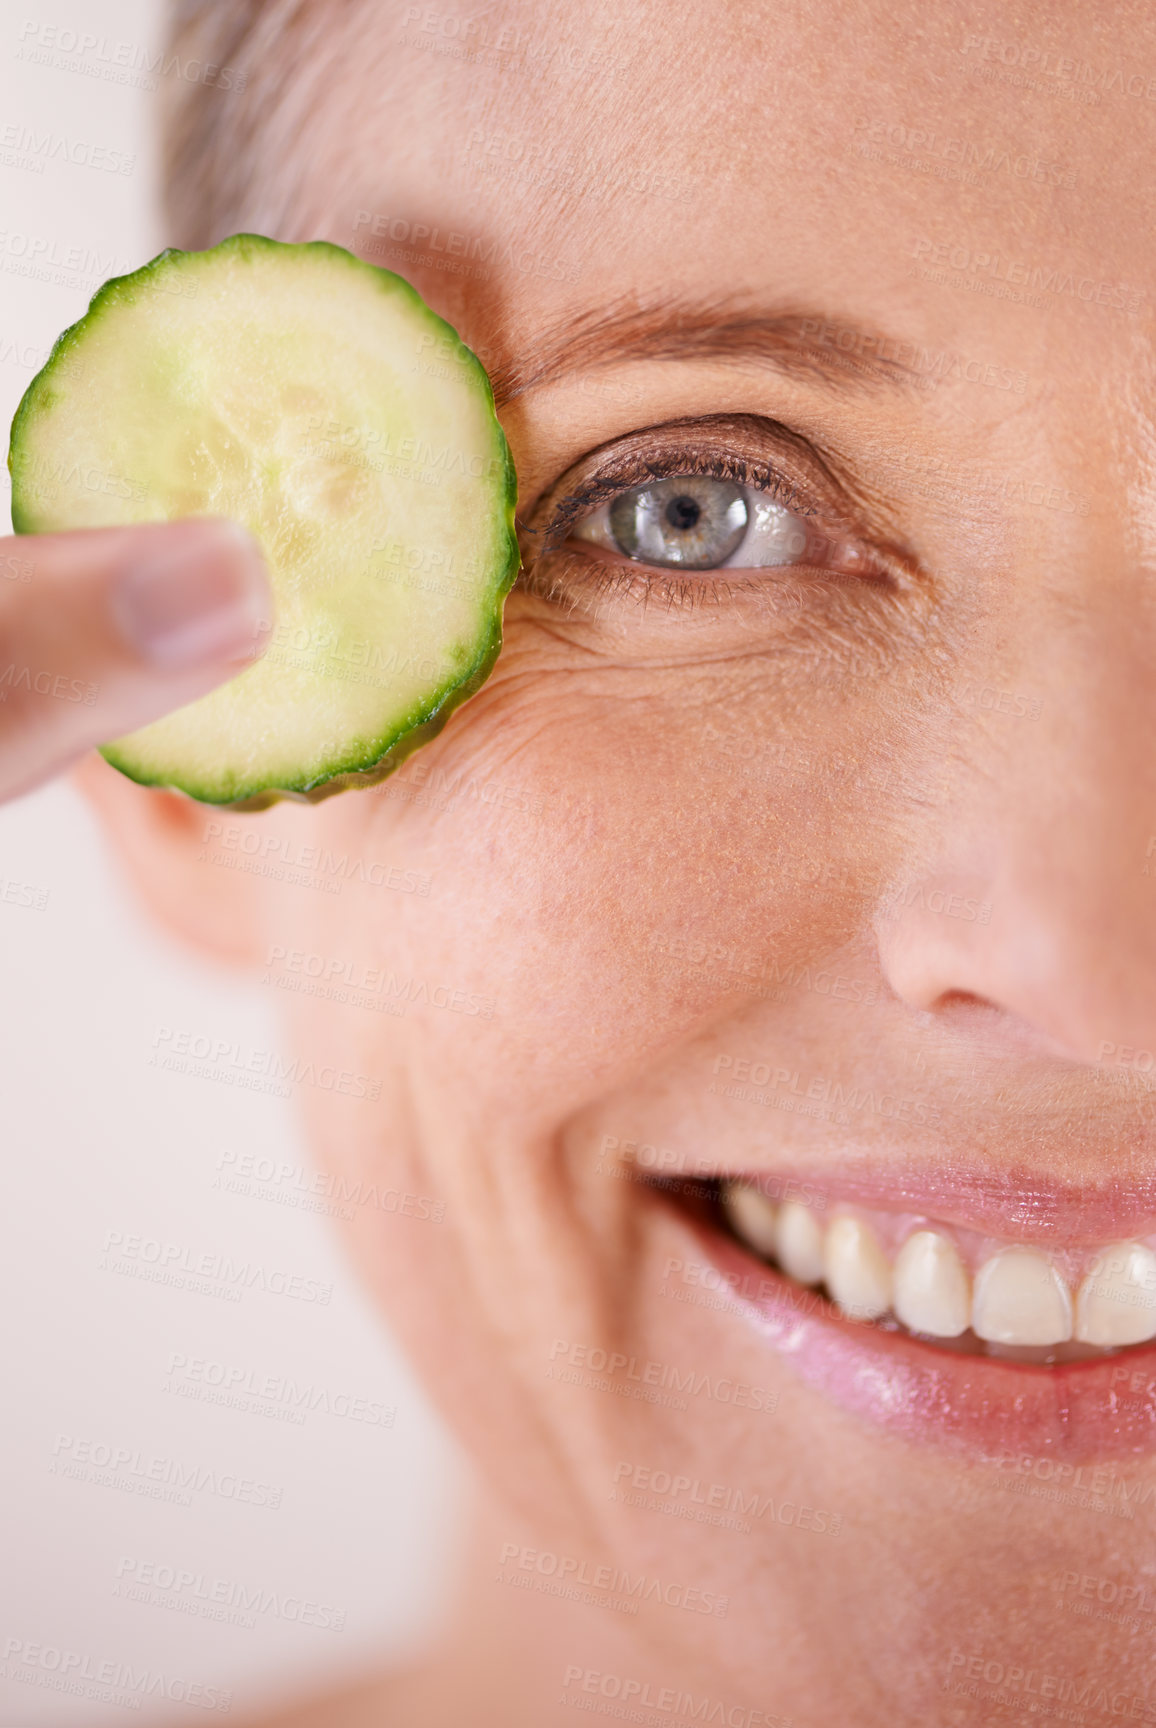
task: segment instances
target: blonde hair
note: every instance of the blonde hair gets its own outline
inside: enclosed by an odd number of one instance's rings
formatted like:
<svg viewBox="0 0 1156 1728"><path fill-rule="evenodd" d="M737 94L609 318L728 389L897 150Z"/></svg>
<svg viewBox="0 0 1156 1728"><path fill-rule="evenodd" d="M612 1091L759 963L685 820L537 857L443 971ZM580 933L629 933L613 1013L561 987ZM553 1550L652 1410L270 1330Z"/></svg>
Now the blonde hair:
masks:
<svg viewBox="0 0 1156 1728"><path fill-rule="evenodd" d="M345 71L352 33L335 27L368 9L365 0L170 0L167 61L178 73L163 78L161 98L161 182L166 242L183 248L202 249L243 228L274 235L285 229L299 196L306 155L296 148L323 88Z"/></svg>

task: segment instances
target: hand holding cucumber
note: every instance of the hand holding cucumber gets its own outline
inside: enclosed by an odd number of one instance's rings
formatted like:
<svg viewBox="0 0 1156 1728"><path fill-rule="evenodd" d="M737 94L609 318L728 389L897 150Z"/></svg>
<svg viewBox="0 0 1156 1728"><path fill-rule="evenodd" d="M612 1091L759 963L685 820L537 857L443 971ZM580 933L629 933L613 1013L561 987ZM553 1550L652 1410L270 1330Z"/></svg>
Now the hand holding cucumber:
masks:
<svg viewBox="0 0 1156 1728"><path fill-rule="evenodd" d="M200 697L240 671L269 638L272 607L267 576L258 547L245 530L225 520L195 520L0 539L0 800L26 792L93 746L140 727Z"/></svg>
<svg viewBox="0 0 1156 1728"><path fill-rule="evenodd" d="M205 802L257 809L285 796L309 801L384 778L487 678L500 648L502 603L517 571L514 472L486 374L475 356L404 280L326 242L290 245L242 233L203 253L166 252L132 275L105 283L84 318L63 335L23 398L12 427L13 522L44 571L16 600L0 598L0 641L15 641L4 610L22 619L29 673L67 674L99 685L90 705L40 697L28 765L13 757L12 790L96 741L112 764L143 784L175 787ZM232 623L190 622L196 592L232 607ZM187 565L166 590L165 559ZM271 608L260 589L260 558L269 569Z"/></svg>

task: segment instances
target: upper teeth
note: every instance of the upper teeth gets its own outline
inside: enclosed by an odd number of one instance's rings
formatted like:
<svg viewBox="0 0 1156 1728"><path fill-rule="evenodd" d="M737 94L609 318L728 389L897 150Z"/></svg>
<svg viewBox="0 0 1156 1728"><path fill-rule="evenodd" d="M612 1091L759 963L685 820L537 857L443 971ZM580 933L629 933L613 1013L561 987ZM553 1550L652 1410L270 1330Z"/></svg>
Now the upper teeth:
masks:
<svg viewBox="0 0 1156 1728"><path fill-rule="evenodd" d="M897 1256L894 1275L896 1316L911 1329L936 1336L951 1337L961 1335L971 1325L971 1296L968 1275L952 1240L933 1230L921 1229L906 1239Z"/></svg>
<svg viewBox="0 0 1156 1728"><path fill-rule="evenodd" d="M972 1303L972 1327L978 1337L1002 1344L1036 1346L1063 1343L1072 1337L1072 1301L1067 1285L1044 1255L1030 1249L1012 1246L988 1259L976 1273Z"/></svg>
<svg viewBox="0 0 1156 1728"><path fill-rule="evenodd" d="M892 1303L892 1271L870 1227L858 1217L841 1215L833 1220L827 1231L824 1246L824 1266L827 1285L832 1296L847 1313L857 1318L874 1319L888 1311Z"/></svg>
<svg viewBox="0 0 1156 1728"><path fill-rule="evenodd" d="M918 1227L902 1241L891 1263L869 1221L849 1211L836 1212L825 1229L813 1209L793 1200L776 1206L757 1188L741 1181L724 1184L723 1202L735 1232L766 1258L774 1258L788 1275L807 1285L825 1282L831 1297L850 1318L874 1319L890 1310L911 1330L935 1337L957 1337L970 1328L979 1339L1006 1346L1051 1346L1074 1340L1090 1345L1121 1346L1156 1338L1156 1253L1139 1242L1124 1242L1096 1252L1073 1297L1065 1278L1047 1255L1029 1247L1009 1245L985 1256L971 1277L953 1237L944 1230Z"/></svg>

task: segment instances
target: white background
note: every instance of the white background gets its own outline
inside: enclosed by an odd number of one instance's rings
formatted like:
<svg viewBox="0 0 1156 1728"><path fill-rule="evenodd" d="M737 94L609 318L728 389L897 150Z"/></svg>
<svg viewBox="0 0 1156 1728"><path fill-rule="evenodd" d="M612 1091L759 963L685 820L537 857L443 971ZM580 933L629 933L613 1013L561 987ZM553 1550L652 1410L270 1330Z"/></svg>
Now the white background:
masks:
<svg viewBox="0 0 1156 1728"><path fill-rule="evenodd" d="M5 1725L125 1722L126 1708L44 1686L54 1662L126 1663L137 1677L233 1689L233 1719L258 1702L409 1651L430 1626L449 1563L461 1487L452 1447L378 1320L343 1268L324 1217L213 1185L220 1168L245 1154L298 1167L308 1163L290 1103L148 1066L158 1025L212 1033L251 1048L272 1048L277 1037L263 992L189 960L148 924L106 856L88 809L64 782L0 810L0 880L48 893L43 911L0 898L0 1130L4 1152L0 1210L0 1331L3 1335L0 1628L0 1718ZM162 44L162 14L152 0L9 0L0 23L0 415L5 426L57 333L81 315L100 280L140 265L164 244L153 209L152 95L106 75L121 43L139 68ZM100 1264L110 1231L333 1283L326 1307L249 1288L239 1303L117 1275ZM336 1400L344 1395L397 1408L393 1429L313 1411L303 1426L175 1396L164 1388L172 1354L286 1378ZM260 1591L274 1603L242 1626L116 1594L126 1562L198 1574L179 1594L204 1610L206 1592ZM174 1505L139 1492L164 1459L222 1482ZM103 1446L131 1454L113 1486L53 1468ZM276 1510L227 1498L231 1481L246 1478L282 1491ZM206 1720L205 1711L165 1704L154 1689L132 1720ZM52 154L64 141L74 155L116 151L136 159L127 175ZM296 1623L296 1600L345 1617L342 1630ZM80 55L63 51L83 32L104 39Z"/></svg>

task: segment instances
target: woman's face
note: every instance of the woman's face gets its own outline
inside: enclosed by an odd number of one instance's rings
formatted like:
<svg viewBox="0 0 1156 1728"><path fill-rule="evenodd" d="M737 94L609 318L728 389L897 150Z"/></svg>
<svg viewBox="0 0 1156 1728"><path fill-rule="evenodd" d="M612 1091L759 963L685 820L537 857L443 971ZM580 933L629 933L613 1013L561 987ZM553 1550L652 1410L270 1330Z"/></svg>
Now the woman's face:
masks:
<svg viewBox="0 0 1156 1728"><path fill-rule="evenodd" d="M1150 1682L1156 1366L1146 1348L1066 1365L972 1353L845 1317L736 1241L690 1178L748 1177L824 1229L841 1213L867 1221L890 1262L914 1221L948 1239L971 1275L1006 1247L1048 1257L1001 1262L987 1324L1017 1337L1076 1289L1097 1251L1156 1230L1151 1083L1156 1023L1156 449L1151 196L1156 50L1150 14L1057 9L712 6L590 3L551 11L517 3L471 15L407 6L355 33L280 179L298 187L280 238L328 237L408 276L488 364L518 471L525 564L494 676L432 743L378 789L244 817L109 788L157 882L181 853L203 936L247 955L286 1011L295 1058L331 1078L299 1088L321 1160L362 1198L386 1187L416 1197L392 1213L366 1199L348 1227L361 1269L510 1514L493 1569L510 1588L562 1584L642 1607L607 1615L640 1638L636 1677L671 1686L692 1675L730 1704L816 1722L985 1722L1041 1701L1125 1716ZM446 580L401 533L380 552L384 580ZM594 1666L578 1649L561 1685L578 1699ZM873 1265L849 1243L843 1274L868 1289Z"/></svg>

